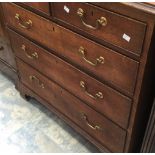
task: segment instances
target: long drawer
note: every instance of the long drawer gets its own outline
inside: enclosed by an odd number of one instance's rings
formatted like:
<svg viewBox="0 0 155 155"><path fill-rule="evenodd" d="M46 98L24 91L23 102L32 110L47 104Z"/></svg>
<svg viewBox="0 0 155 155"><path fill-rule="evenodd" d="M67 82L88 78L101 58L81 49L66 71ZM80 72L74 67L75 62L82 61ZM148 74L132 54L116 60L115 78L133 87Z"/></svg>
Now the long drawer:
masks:
<svg viewBox="0 0 155 155"><path fill-rule="evenodd" d="M90 4L82 3L70 3L66 2L64 3L52 3L52 9L53 17L58 20L62 21L69 24L69 25L73 27L81 30L88 34L105 41L127 50L140 56L142 49L143 42L145 34L146 24L139 21L137 21L128 17L123 16L107 10L96 7Z"/></svg>
<svg viewBox="0 0 155 155"><path fill-rule="evenodd" d="M122 152L125 140L126 132L98 113L86 105L82 103L82 102L54 83L46 78L38 72L31 67L21 61L21 60L17 59L17 63L19 70L20 77L22 82L28 87L41 97L50 103L61 112L68 117L78 125L89 134L109 149L113 151L114 152Z"/></svg>
<svg viewBox="0 0 155 155"><path fill-rule="evenodd" d="M69 91L83 100L95 109L105 115L112 120L117 123L124 128L127 128L131 105L131 100L128 98L122 95L116 91L105 85L91 77L72 66L61 59L55 56L44 49L24 38L12 31L10 31L10 34L12 42L12 46L16 55L17 56L50 78L58 83Z"/></svg>
<svg viewBox="0 0 155 155"><path fill-rule="evenodd" d="M111 86L124 93L128 96L133 96L139 63L127 57L107 48L96 43L66 29L55 24L54 23L23 9L20 7L13 4L6 4L6 9L9 10L10 14L6 15L8 24L14 27L19 31L25 35L33 39L44 46L54 50L58 54L66 58L73 63L84 69L98 78L99 80L107 82ZM20 22L14 17L16 13L20 14L21 19L25 21L32 20L32 26L28 29L23 28L18 22Z"/></svg>

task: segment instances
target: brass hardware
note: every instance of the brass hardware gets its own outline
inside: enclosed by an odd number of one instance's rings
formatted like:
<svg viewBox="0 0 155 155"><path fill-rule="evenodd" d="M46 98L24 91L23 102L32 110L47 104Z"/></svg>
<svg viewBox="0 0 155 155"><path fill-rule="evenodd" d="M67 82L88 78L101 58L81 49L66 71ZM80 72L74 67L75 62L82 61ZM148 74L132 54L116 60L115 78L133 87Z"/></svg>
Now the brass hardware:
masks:
<svg viewBox="0 0 155 155"><path fill-rule="evenodd" d="M96 125L92 125L88 120L87 115L85 113L81 112L80 115L81 113L81 117L91 129L96 130L102 130L100 126Z"/></svg>
<svg viewBox="0 0 155 155"><path fill-rule="evenodd" d="M21 48L25 53L26 56L30 59L38 59L38 55L37 52L35 52L30 55L28 54L26 50L26 46L24 45L22 45Z"/></svg>
<svg viewBox="0 0 155 155"><path fill-rule="evenodd" d="M34 75L30 75L29 78L31 82L36 81L39 87L43 88L44 89L45 88L43 83L41 83L39 79L35 76Z"/></svg>
<svg viewBox="0 0 155 155"><path fill-rule="evenodd" d="M104 59L101 55L99 58L96 58L95 62L92 62L86 58L86 54L85 50L81 45L78 51L78 52L82 57L85 61L86 62L93 66L97 66L99 64L104 64Z"/></svg>
<svg viewBox="0 0 155 155"><path fill-rule="evenodd" d="M0 51L4 49L4 47L2 45L0 48Z"/></svg>
<svg viewBox="0 0 155 155"><path fill-rule="evenodd" d="M30 29L31 26L32 28L32 21L31 20L25 21L27 22L22 21L22 20L19 14L16 13L15 18L16 20L17 18L19 26L25 29Z"/></svg>
<svg viewBox="0 0 155 155"><path fill-rule="evenodd" d="M84 20L84 15L85 13L83 9L82 8L78 8L77 13L78 16L80 17L82 24L88 28L96 30L97 28L98 30L100 26L106 26L107 24L107 19L104 17L99 17L101 18L96 20L96 25L94 26L87 24Z"/></svg>
<svg viewBox="0 0 155 155"><path fill-rule="evenodd" d="M86 85L84 81L80 81L80 85L82 89L83 88L86 94L90 97L94 99L99 99L97 98L102 99L103 99L103 95L102 92L98 92L94 95L90 94L87 90L87 89Z"/></svg>

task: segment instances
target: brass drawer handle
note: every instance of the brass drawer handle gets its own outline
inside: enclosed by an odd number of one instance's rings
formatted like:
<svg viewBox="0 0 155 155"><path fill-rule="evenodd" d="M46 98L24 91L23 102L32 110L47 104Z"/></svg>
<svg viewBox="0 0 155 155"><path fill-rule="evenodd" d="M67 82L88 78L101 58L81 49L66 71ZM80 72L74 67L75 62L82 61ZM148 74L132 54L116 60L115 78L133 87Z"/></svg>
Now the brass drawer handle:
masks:
<svg viewBox="0 0 155 155"><path fill-rule="evenodd" d="M2 45L0 48L0 50L1 52L4 48Z"/></svg>
<svg viewBox="0 0 155 155"><path fill-rule="evenodd" d="M104 64L104 59L101 55L99 58L96 58L95 62L92 62L86 58L86 54L85 50L81 45L78 51L78 52L82 57L84 60L84 61L93 66L97 66L99 64Z"/></svg>
<svg viewBox="0 0 155 155"><path fill-rule="evenodd" d="M89 126L91 129L96 130L102 130L100 126L98 125L94 125L91 123L89 121L86 114L82 112L79 114L81 114L81 118L84 120L88 127Z"/></svg>
<svg viewBox="0 0 155 155"><path fill-rule="evenodd" d="M80 86L83 90L84 88L85 93L90 97L94 99L103 99L103 95L102 92L98 92L94 95L90 94L87 90L87 89L86 85L84 81L80 81Z"/></svg>
<svg viewBox="0 0 155 155"><path fill-rule="evenodd" d="M83 9L82 8L78 8L77 13L78 16L80 17L82 24L88 28L93 29L94 30L99 29L100 26L106 26L107 24L107 19L104 17L99 17L101 18L96 20L96 25L94 26L87 24L84 20L84 15L85 13Z"/></svg>
<svg viewBox="0 0 155 155"><path fill-rule="evenodd" d="M21 48L24 52L26 56L30 59L38 59L38 54L35 52L30 55L28 54L26 50L26 46L24 45L22 45Z"/></svg>
<svg viewBox="0 0 155 155"><path fill-rule="evenodd" d="M19 26L25 29L30 29L31 26L32 28L32 21L31 20L25 21L27 22L22 21L22 20L19 14L16 13L15 18L16 20L17 18Z"/></svg>
<svg viewBox="0 0 155 155"><path fill-rule="evenodd" d="M39 87L43 88L44 89L45 88L43 83L35 76L34 75L30 75L29 78L31 82L36 81Z"/></svg>

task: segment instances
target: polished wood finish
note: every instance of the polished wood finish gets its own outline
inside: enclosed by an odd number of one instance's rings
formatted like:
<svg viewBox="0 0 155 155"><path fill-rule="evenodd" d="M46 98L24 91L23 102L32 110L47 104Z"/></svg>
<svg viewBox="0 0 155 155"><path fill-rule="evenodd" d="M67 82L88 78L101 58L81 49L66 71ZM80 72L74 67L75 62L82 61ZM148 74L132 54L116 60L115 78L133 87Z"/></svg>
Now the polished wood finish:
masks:
<svg viewBox="0 0 155 155"><path fill-rule="evenodd" d="M59 35L60 31L60 29L57 24L54 23L31 12L21 8L21 7L14 5L16 4L6 3L6 6L8 10L10 11L5 13L7 22L8 25L13 27L17 29L16 30L25 35L31 38L41 44L57 51L62 51L61 35ZM16 13L18 13L22 19L22 20L26 22L26 21L30 20L32 21L32 25L29 29L25 29L19 25L18 21L15 17Z"/></svg>
<svg viewBox="0 0 155 155"><path fill-rule="evenodd" d="M134 141L130 144L130 148L132 148L135 150L139 150L143 136L145 131L145 127L150 113L150 109L152 105L153 101L153 82L155 78L153 75L154 75L154 59L155 55L154 51L155 49L154 42L155 38L154 34L154 21L155 9L152 7L148 7L148 5L144 5L143 3L94 3L92 4L102 8L110 10L110 11L125 15L129 17L134 17L134 19L140 20L146 23L147 25L146 34L143 46L143 50L140 62L137 84L136 85L134 99L133 97L134 102L131 113L132 117L131 116L130 122L134 122L134 119L136 119L136 124L133 128L132 125L129 125L129 130L131 131L132 129L132 137L136 137ZM129 143L131 139L131 137L127 136L127 142ZM143 123L143 129L142 127L139 131L138 129ZM125 147L125 151L129 148ZM136 111L137 107L140 110Z"/></svg>
<svg viewBox="0 0 155 155"><path fill-rule="evenodd" d="M63 53L59 51L60 55L61 55L65 57L74 63L78 64L81 67L87 71L94 75L100 80L106 82L117 89L118 90L125 93L126 95L131 96L133 95L138 70L139 62L133 60L110 49L100 45L96 43L77 34L70 31L65 31L65 29L62 33L62 38L64 50ZM103 64L98 63L98 65L97 66L93 66L91 65L83 59L83 57L79 52L80 47L83 47L85 53L86 59L94 63L96 59L100 57L100 56L104 58L104 60ZM72 41L67 41L70 40Z"/></svg>
<svg viewBox="0 0 155 155"><path fill-rule="evenodd" d="M77 124L82 128L85 130L96 139L102 143L106 146L111 147L111 149L115 151L115 152L119 152L121 149L123 152L123 147L126 133L122 129L115 125L104 117L100 115L85 104L84 104L79 100L68 93L65 90L53 83L49 80L27 65L21 61L17 59L17 63L19 68L22 68L19 73L22 82L37 94L46 100L51 101L52 101L52 105ZM101 125L101 129L99 130L95 130L89 127L86 123L81 117L82 112L87 116L89 121L94 125L97 124L97 125ZM39 82L44 84L44 88L40 88L40 87L36 81L30 81L29 76L32 76L31 75L35 76L41 81ZM52 95L51 92L55 92ZM110 128L111 130L108 129Z"/></svg>
<svg viewBox="0 0 155 155"><path fill-rule="evenodd" d="M43 49L12 31L10 31L11 40L13 44L13 48L17 56L27 63L34 67L47 76L51 79L58 83L76 96L77 96L82 99L97 110L98 111L105 115L117 123L124 128L127 128L129 115L130 114L131 100L99 82L87 75L60 59L59 59L52 54L51 54L47 51ZM93 95L97 92L99 91L103 93L103 99L96 99L96 100L87 95L84 91L80 86L80 81L84 81L88 87L88 91ZM27 51L31 56L31 53L37 52L39 58L35 59L30 59L26 56L24 51L21 49L22 45L25 45ZM53 67L50 66L55 66Z"/></svg>
<svg viewBox="0 0 155 155"><path fill-rule="evenodd" d="M77 28L81 29L91 35L93 35L98 38L111 43L119 47L127 50L138 55L140 55L142 50L142 46L145 33L146 26L145 23L140 22L121 15L111 12L110 11L98 8L95 7L90 4L78 3L76 5L73 3L53 3L52 7L53 13L53 17L59 20L66 22L71 25ZM91 30L91 29L84 26L81 21L77 13L78 8L82 8L85 12L84 17L85 22L91 25L95 25L96 20L103 16L107 19L107 25L102 27L97 30ZM126 41L123 37L124 33L132 39L130 41ZM65 6L70 10L68 14L64 8Z"/></svg>
<svg viewBox="0 0 155 155"><path fill-rule="evenodd" d="M99 149L99 151L104 152L108 152L109 154L109 149L108 149L98 141L95 141L94 143L94 138L84 130L82 129L76 124L72 121L66 116L58 110L53 106L52 105L49 101L46 100L41 98L40 96L35 93L27 87L22 83L20 82L18 85L18 90L19 90L21 95L24 99L28 100L32 97L36 99L48 108L53 112L57 114L57 116L64 120L67 123L79 133L84 136L86 136L84 137L90 140L90 141L96 145L98 145ZM61 89L62 91L62 88Z"/></svg>
<svg viewBox="0 0 155 155"><path fill-rule="evenodd" d="M49 3L45 2L23 2L24 4L28 6L33 8L34 9L41 11L41 12L46 14L49 15L50 15Z"/></svg>
<svg viewBox="0 0 155 155"><path fill-rule="evenodd" d="M12 9L12 16L8 16L8 24L12 26L17 26L17 30L42 44L47 46L49 48L56 50L57 54L58 54L70 60L86 70L87 70L97 76L98 76L99 80L101 80L105 81L113 86L119 90L122 91L129 96L133 96L134 90L137 74L138 66L138 62L135 61L113 51L88 40L76 34L57 25L49 21L45 20L44 21L38 16L20 8L13 9L16 6L9 4L8 5L10 11L10 13ZM94 67L84 61L78 51L81 46L85 48L84 49L87 53L87 59L91 59L92 62L97 58L101 56L104 58L104 64L99 64L99 66ZM24 17L27 16L32 20L33 24L32 29L31 27L28 31L18 26L18 24L14 16L17 11L22 17L24 21L28 20ZM36 23L41 23L41 24L44 28L45 24L48 29L42 28ZM68 40L72 40L72 42L68 42ZM25 15L21 14L24 12ZM53 27L55 29L52 29L52 25ZM51 32L50 30L49 32L50 28L51 26ZM40 33L37 32L40 31Z"/></svg>
<svg viewBox="0 0 155 155"><path fill-rule="evenodd" d="M5 10L10 10L10 12L5 12L6 19L12 44L18 64L18 70L20 74L19 89L23 96L27 95L34 97L45 104L48 108L52 102L49 94L54 94L52 87L53 82L64 90L71 97L62 97L60 90L58 95L61 102L60 107L62 115L66 115L73 120L67 122L94 143L101 151L118 152L135 152L140 150L142 140L151 108L153 99L152 86L155 72L153 66L155 65L154 56L155 45L153 41L155 39L154 26L154 19L155 11L142 3L81 3L50 3L52 15L51 17L44 16L38 13L34 10L24 6L11 3L4 3ZM97 120L101 123L104 117L107 125L108 121L112 125L108 125L104 128L109 131L103 139L101 135L97 133L95 134L88 130L84 130L84 126L81 126L81 122L77 121L77 117L76 112L83 108L89 116L91 112L95 117L91 118L83 115L83 120L88 126L96 131L101 128L95 124L89 124ZM81 9L77 11L79 7L86 11L83 18ZM79 105L72 107L75 102L79 100ZM107 139L109 135L116 137L111 140ZM36 74L27 78L29 72ZM115 131L109 127L116 126ZM60 12L62 9L69 13ZM29 81L34 81L34 84L30 84ZM93 25L95 20L97 25ZM67 99L71 99L69 104ZM67 107L62 106L65 104ZM81 129L77 128L78 125Z"/></svg>

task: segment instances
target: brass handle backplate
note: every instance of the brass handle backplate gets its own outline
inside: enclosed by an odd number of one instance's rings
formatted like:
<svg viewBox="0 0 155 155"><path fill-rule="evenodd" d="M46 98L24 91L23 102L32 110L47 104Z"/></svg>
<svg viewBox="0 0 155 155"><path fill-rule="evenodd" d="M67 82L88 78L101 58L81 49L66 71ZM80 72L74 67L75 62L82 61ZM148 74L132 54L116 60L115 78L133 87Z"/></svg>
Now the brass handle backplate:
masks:
<svg viewBox="0 0 155 155"><path fill-rule="evenodd" d="M80 81L80 86L88 96L94 99L103 99L103 95L102 92L98 92L94 95L90 94L87 90L87 89L86 85L84 81Z"/></svg>
<svg viewBox="0 0 155 155"><path fill-rule="evenodd" d="M17 19L19 26L25 29L30 29L32 26L32 21L31 20L25 21L27 22L22 21L22 20L19 14L16 13L15 18L16 19Z"/></svg>
<svg viewBox="0 0 155 155"><path fill-rule="evenodd" d="M26 46L24 45L22 45L21 48L24 52L26 56L30 59L37 59L38 57L38 56L37 52L35 52L30 55L27 53Z"/></svg>
<svg viewBox="0 0 155 155"><path fill-rule="evenodd" d="M34 75L30 75L29 78L31 82L36 81L39 87L44 88L45 88L43 83L35 76Z"/></svg>
<svg viewBox="0 0 155 155"><path fill-rule="evenodd" d="M79 55L80 54L84 61L93 66L97 66L99 64L104 64L104 59L101 55L99 58L95 58L97 59L93 62L89 60L86 58L86 54L85 50L81 45L78 51Z"/></svg>
<svg viewBox="0 0 155 155"><path fill-rule="evenodd" d="M84 120L88 127L89 126L91 129L96 130L102 130L100 126L98 125L93 125L93 123L90 123L88 119L86 114L82 112L80 112L80 115L83 120Z"/></svg>
<svg viewBox="0 0 155 155"><path fill-rule="evenodd" d="M107 24L107 19L104 17L100 17L100 18L96 20L96 25L94 26L87 24L84 20L84 16L85 12L84 11L82 8L78 8L77 13L78 16L80 17L82 24L88 28L96 30L97 28L98 30L100 26L106 26Z"/></svg>

